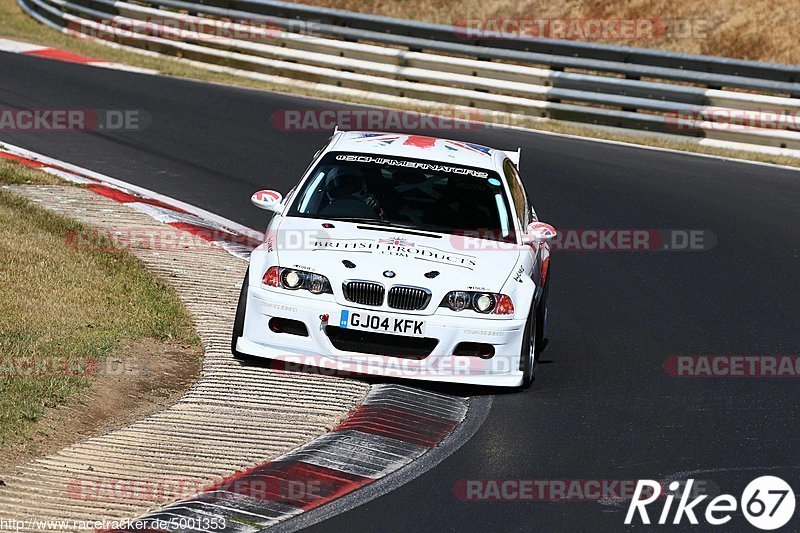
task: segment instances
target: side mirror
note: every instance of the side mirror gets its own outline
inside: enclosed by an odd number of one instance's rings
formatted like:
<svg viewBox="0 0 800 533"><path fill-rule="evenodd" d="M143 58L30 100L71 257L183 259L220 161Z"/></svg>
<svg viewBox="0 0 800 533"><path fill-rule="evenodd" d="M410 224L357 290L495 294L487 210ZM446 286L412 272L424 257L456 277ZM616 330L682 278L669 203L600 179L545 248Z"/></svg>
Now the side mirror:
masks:
<svg viewBox="0 0 800 533"><path fill-rule="evenodd" d="M277 213L281 211L283 207L281 203L282 199L281 193L273 190L259 190L251 196L251 201L256 207Z"/></svg>
<svg viewBox="0 0 800 533"><path fill-rule="evenodd" d="M541 222L533 222L527 226L526 234L522 237L525 244L537 243L549 240L553 238L557 235L557 231L549 224Z"/></svg>

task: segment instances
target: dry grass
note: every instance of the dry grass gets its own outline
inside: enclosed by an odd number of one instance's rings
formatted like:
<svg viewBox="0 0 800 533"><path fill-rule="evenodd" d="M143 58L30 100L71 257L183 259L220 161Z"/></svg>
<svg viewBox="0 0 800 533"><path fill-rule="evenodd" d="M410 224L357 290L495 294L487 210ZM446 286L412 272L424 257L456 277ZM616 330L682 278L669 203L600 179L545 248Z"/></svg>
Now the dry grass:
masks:
<svg viewBox="0 0 800 533"><path fill-rule="evenodd" d="M605 0L562 0L549 2L540 0L407 0L399 2L391 0L294 0L300 3L447 24L470 19L652 19L663 21L669 25L673 21L689 21L698 33L692 37L669 38L664 36L651 39L615 40L611 44L618 44L781 63L800 64L800 48L796 30L800 25L800 5L797 0L700 0L696 2L660 0L627 0L623 2L609 2ZM19 9L14 0L0 0L0 36L65 47L76 52L97 55L97 45L88 40L79 40L60 34L33 21ZM159 59L140 57L131 63L148 68L160 68L176 76L195 70L177 64L164 66ZM105 48L100 54L110 60L126 61L130 54ZM228 76L206 73L205 77L224 79Z"/></svg>
<svg viewBox="0 0 800 533"><path fill-rule="evenodd" d="M0 457L10 447L37 437L35 422L43 417L48 409L64 403L73 395L86 389L92 382L94 365L115 352L120 343L148 339L198 345L199 341L193 331L191 318L174 292L152 276L136 258L121 250L69 246L69 235L90 230L79 223L54 214L0 188ZM0 183L51 183L53 178L41 172L6 163L0 167Z"/></svg>
<svg viewBox="0 0 800 533"><path fill-rule="evenodd" d="M606 0L406 0L295 0L302 3L368 13L447 24L466 19L626 19L654 19L666 21L690 20L697 32L695 37L616 40L613 44L666 49L680 52L716 55L762 61L796 64L800 63L797 29L800 25L800 3L796 0L711 0L685 1L663 0L627 0L623 2L610 2Z"/></svg>
<svg viewBox="0 0 800 533"><path fill-rule="evenodd" d="M57 177L51 174L43 172L36 172L27 167L15 162L5 159L0 159L0 183L5 184L36 184L45 185L60 184L65 183Z"/></svg>

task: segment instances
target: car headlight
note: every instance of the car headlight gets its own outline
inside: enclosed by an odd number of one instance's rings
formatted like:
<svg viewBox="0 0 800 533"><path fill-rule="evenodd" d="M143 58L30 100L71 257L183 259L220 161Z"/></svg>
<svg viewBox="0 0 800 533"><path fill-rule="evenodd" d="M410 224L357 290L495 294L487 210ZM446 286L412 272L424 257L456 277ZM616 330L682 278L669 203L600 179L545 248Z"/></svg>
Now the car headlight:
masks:
<svg viewBox="0 0 800 533"><path fill-rule="evenodd" d="M303 282L303 278L299 272L295 270L289 269L284 269L281 276L281 280L285 288L294 290L295 289L299 289Z"/></svg>
<svg viewBox="0 0 800 533"><path fill-rule="evenodd" d="M494 308L495 304L495 298L493 294L483 293L476 293L473 297L473 306L476 311L483 313L488 313Z"/></svg>
<svg viewBox="0 0 800 533"><path fill-rule="evenodd" d="M448 307L455 311L462 311L470 305L471 301L471 297L470 293L462 291L455 291L449 293L446 297Z"/></svg>
<svg viewBox="0 0 800 533"><path fill-rule="evenodd" d="M332 293L330 282L326 276L306 271L275 266L272 266L267 270L262 278L262 284L273 287L279 287L290 290L304 289L314 294L328 293Z"/></svg>
<svg viewBox="0 0 800 533"><path fill-rule="evenodd" d="M468 309L484 314L495 313L493 314L508 315L514 313L514 307L513 302L510 297L504 294L479 292L459 291L452 291L447 294L441 302L440 307L447 307L454 311L459 312Z"/></svg>

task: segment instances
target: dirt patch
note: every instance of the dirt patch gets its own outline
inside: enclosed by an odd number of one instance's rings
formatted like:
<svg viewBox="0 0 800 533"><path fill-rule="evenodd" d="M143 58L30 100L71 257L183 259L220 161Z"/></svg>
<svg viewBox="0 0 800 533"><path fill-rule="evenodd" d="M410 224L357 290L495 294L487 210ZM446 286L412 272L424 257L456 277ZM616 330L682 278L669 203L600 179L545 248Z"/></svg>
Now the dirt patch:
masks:
<svg viewBox="0 0 800 533"><path fill-rule="evenodd" d="M64 404L51 409L34 425L30 441L5 447L0 456L0 484L2 473L35 457L45 455L74 443L109 432L161 410L177 401L199 377L202 364L202 348L182 343L167 343L149 339L123 342L114 355L108 357L97 366L97 373L90 388L73 396Z"/></svg>
<svg viewBox="0 0 800 533"><path fill-rule="evenodd" d="M147 270L144 264L127 250L104 246L74 246L71 236L89 233L90 227L44 209L4 188L0 188L0 469L123 425L176 400L198 375L201 351L192 318L173 288ZM0 165L0 183L39 183L52 177L42 172L11 164Z"/></svg>

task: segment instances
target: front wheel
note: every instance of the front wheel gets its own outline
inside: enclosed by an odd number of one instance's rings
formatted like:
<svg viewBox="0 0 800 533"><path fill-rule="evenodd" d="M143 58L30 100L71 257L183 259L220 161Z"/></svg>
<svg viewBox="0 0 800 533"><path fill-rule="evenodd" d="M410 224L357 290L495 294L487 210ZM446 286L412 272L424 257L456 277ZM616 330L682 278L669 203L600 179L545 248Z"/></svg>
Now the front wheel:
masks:
<svg viewBox="0 0 800 533"><path fill-rule="evenodd" d="M232 334L231 351L234 357L241 360L246 360L252 358L247 354L237 351L237 341L243 334L247 300L249 281L249 267L244 278L240 293L239 299L236 311Z"/></svg>
<svg viewBox="0 0 800 533"><path fill-rule="evenodd" d="M537 320L536 331L536 348L541 351L545 349L545 336L547 325L549 288L550 284L550 278L548 274L539 304L536 309L536 316Z"/></svg>
<svg viewBox="0 0 800 533"><path fill-rule="evenodd" d="M532 306L526 323L524 336L521 345L521 354L520 369L523 374L523 381L520 387L522 389L526 389L530 387L534 379L534 371L536 366L538 355L538 346L537 341L539 337L537 328L538 322L536 308Z"/></svg>

